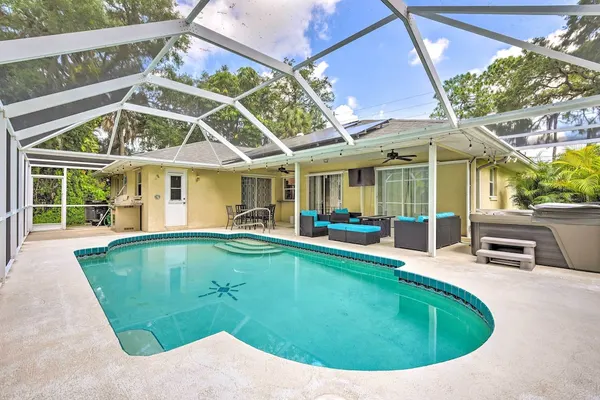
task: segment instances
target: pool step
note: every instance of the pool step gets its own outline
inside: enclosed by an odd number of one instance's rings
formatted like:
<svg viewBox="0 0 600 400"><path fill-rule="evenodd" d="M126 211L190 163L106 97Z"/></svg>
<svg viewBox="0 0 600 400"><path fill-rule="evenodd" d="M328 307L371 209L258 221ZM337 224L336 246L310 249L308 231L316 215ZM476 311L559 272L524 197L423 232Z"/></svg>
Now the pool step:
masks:
<svg viewBox="0 0 600 400"><path fill-rule="evenodd" d="M265 242L260 241L252 239L243 238L239 239L228 240L228 243L239 243L247 245L256 246L269 246L273 247L273 246Z"/></svg>
<svg viewBox="0 0 600 400"><path fill-rule="evenodd" d="M127 354L135 356L147 356L159 353L164 352L163 347L152 332L145 330L127 330L129 331L118 332L116 335L123 349Z"/></svg>
<svg viewBox="0 0 600 400"><path fill-rule="evenodd" d="M267 254L277 254L282 252L283 250L279 248L273 247L269 249L262 248L250 249L245 249L233 246L229 243L218 243L213 246L217 248L228 252L233 254L246 255L256 255L261 256Z"/></svg>
<svg viewBox="0 0 600 400"><path fill-rule="evenodd" d="M241 249L246 250L267 250L274 249L275 247L266 243L260 242L256 242L252 244L239 240L230 240L226 242L226 243L231 246Z"/></svg>

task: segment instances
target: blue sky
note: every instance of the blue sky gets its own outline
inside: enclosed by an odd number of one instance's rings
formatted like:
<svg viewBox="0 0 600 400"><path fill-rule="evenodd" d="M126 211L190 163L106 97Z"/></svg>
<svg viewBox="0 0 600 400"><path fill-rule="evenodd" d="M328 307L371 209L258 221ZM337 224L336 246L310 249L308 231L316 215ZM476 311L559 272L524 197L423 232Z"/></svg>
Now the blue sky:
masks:
<svg viewBox="0 0 600 400"><path fill-rule="evenodd" d="M402 23L397 20L317 61L319 72L329 76L335 82L333 88L336 98L334 107L342 118L426 118L435 105L432 88L422 67L410 53L413 47ZM207 26L279 59L287 56L298 61L323 49L390 14L389 10L378 0L277 0L258 0L236 4L236 0L212 0L197 22ZM417 22L423 38L432 43L431 54L435 59L437 71L443 80L458 74L485 68L495 56L514 52L511 46L418 17ZM564 18L548 16L487 16L462 15L450 17L524 40L540 36L547 36L564 26ZM224 64L233 69L249 65L261 70L265 69L252 62L202 43L196 40L184 67L187 72L198 73L205 69L210 72ZM523 3L517 0L448 1L444 0L406 0L409 5L515 5ZM185 14L191 5L191 0L180 0L180 11ZM547 1L543 4L575 4L575 1Z"/></svg>

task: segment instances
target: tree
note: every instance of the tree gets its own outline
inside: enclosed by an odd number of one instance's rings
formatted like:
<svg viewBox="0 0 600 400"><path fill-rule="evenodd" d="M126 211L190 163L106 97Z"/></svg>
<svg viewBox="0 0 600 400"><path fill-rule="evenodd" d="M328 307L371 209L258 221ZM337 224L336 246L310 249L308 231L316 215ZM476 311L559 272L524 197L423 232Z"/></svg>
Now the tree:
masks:
<svg viewBox="0 0 600 400"><path fill-rule="evenodd" d="M168 39L160 39L4 65L0 65L0 100L7 104L142 72L163 47ZM0 40L6 40L138 24L181 18L171 0L21 0L7 0L0 7ZM320 110L293 79L286 77L243 99L242 103L279 138L292 137L301 132L309 132L325 127L326 122ZM205 72L196 77L182 73L183 56L189 47L189 38L184 34L157 65L155 72L170 79L232 97L237 96L267 81L276 71L265 74L247 66L234 72L224 66L212 74ZM122 155L148 151L180 145L191 126L187 123L122 110L111 151ZM133 103L198 117L220 105L212 101L149 85L141 85L128 100ZM101 117L37 146L43 148L97 153L108 151L109 138L99 134L98 128L110 134L114 127L116 113ZM268 143L263 134L233 107L227 107L205 119L212 127L235 145L257 147ZM124 98L129 89L122 90L51 108L32 115L25 115L11 120L16 130L116 102ZM106 182L98 181L85 171L71 171L69 175L69 185L76 185L69 192L67 201L76 204L93 199L104 199L106 195ZM299 71L325 103L330 106L334 99L331 81L326 77L315 77L315 64L311 63ZM52 202L60 200L53 197L54 189L39 182L37 188L39 195ZM82 221L83 213L69 209L69 221ZM195 130L189 142L205 139L199 129ZM62 174L54 169L43 169L44 174ZM36 215L38 222L47 214ZM285 60L289 65L293 64L293 60Z"/></svg>
<svg viewBox="0 0 600 400"><path fill-rule="evenodd" d="M524 50L522 55L498 59L479 74L468 74L459 75L444 82L450 101L459 118L470 118L562 101L600 94L600 73ZM540 46L567 53L589 60L600 61L600 18L572 16L567 18L565 30L556 42L551 42L546 38L536 38L531 41ZM500 135L524 132L542 128L546 130L556 129L560 124L590 124L600 121L600 107L544 116L540 118L515 121L494 126L495 131ZM557 138L557 133L541 136L538 143L554 142ZM445 118L444 113L439 103L431 116L435 118ZM579 4L592 4L594 0L581 0ZM587 130L588 137L595 137L596 132ZM515 141L517 145L527 140L521 137ZM553 153L556 158L556 148Z"/></svg>
<svg viewBox="0 0 600 400"><path fill-rule="evenodd" d="M458 119L464 119L484 116L494 112L497 108L494 97L494 93L485 83L481 75L468 72L465 74L458 75L444 82L443 86L449 98ZM445 112L441 104L439 102L431 115L432 118L441 119L447 118Z"/></svg>
<svg viewBox="0 0 600 400"><path fill-rule="evenodd" d="M510 178L509 185L514 188L515 193L511 198L514 204L523 209L529 208L529 206L534 205L551 202L558 203L564 203L573 201L574 197L573 193L556 187L553 183L556 178L556 169L551 163L539 162L536 169L520 173Z"/></svg>
<svg viewBox="0 0 600 400"><path fill-rule="evenodd" d="M569 149L558 158L553 164L557 171L556 178L552 185L558 188L575 193L583 202L600 201L600 145L591 145L578 150Z"/></svg>
<svg viewBox="0 0 600 400"><path fill-rule="evenodd" d="M591 145L577 150L568 150L551 163L538 162L536 169L518 174L510 180L509 184L515 189L515 195L511 198L515 204L523 209L533 205L550 202L564 203L569 202L587 202L600 201L600 145Z"/></svg>

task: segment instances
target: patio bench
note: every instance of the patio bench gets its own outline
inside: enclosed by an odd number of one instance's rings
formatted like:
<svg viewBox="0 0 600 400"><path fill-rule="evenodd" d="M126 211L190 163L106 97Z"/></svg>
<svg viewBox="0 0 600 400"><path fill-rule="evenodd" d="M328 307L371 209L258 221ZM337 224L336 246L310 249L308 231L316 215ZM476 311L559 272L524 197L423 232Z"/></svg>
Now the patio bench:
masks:
<svg viewBox="0 0 600 400"><path fill-rule="evenodd" d="M531 271L535 266L535 253L536 241L520 240L507 238L489 237L483 237L481 240L481 248L476 252L477 258L477 263L486 264L490 262L497 262L506 263L512 265L511 261L518 265L522 269ZM520 250L521 252L511 251L513 250Z"/></svg>
<svg viewBox="0 0 600 400"><path fill-rule="evenodd" d="M366 245L380 243L380 232L381 228L378 226L347 224L331 224L327 226L329 234L328 239L331 240L355 244Z"/></svg>

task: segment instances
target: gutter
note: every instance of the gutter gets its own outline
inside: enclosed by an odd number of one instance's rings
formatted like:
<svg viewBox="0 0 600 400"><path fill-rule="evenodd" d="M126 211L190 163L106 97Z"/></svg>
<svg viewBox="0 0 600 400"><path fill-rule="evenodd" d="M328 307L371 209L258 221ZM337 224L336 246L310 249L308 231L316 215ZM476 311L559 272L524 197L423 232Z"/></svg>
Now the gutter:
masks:
<svg viewBox="0 0 600 400"><path fill-rule="evenodd" d="M508 155L516 157L518 161L519 161L531 168L535 169L537 166L535 162L518 151L518 149L507 143L499 137L484 126L475 128L488 139L493 142L500 147L505 149Z"/></svg>

